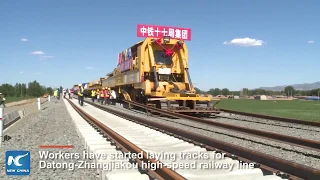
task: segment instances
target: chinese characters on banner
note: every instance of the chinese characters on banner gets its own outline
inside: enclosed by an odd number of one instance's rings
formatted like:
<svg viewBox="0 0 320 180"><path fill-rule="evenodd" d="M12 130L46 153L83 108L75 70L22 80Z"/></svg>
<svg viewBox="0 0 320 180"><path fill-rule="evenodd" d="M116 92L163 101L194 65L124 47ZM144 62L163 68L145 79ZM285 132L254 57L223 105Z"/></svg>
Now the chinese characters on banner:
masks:
<svg viewBox="0 0 320 180"><path fill-rule="evenodd" d="M160 26L150 25L138 24L137 27L137 36L140 37L148 37L161 38L164 36L169 36L174 39L191 40L191 29L189 28L180 28L174 27Z"/></svg>

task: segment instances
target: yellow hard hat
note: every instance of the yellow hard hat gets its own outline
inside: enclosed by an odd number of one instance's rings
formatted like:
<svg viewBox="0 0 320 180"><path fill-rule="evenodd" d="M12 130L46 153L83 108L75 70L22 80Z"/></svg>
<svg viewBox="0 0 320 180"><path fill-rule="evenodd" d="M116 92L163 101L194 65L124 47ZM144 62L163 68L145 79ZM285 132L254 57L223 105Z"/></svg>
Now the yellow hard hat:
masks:
<svg viewBox="0 0 320 180"><path fill-rule="evenodd" d="M78 84L78 86L81 86L81 84Z"/></svg>
<svg viewBox="0 0 320 180"><path fill-rule="evenodd" d="M110 88L107 89L110 90Z"/></svg>
<svg viewBox="0 0 320 180"><path fill-rule="evenodd" d="M103 90L105 89L104 87Z"/></svg>

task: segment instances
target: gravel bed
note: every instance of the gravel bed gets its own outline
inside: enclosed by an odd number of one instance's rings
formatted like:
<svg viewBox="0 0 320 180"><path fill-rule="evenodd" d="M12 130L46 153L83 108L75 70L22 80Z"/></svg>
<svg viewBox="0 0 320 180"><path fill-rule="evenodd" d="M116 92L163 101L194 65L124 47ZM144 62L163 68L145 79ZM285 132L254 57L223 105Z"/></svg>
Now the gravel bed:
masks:
<svg viewBox="0 0 320 180"><path fill-rule="evenodd" d="M98 179L95 169L77 169L71 170L62 168L40 169L39 163L40 159L39 151L48 151L56 153L60 152L78 153L82 154L85 149L76 132L76 130L71 118L62 100L60 100L56 103L53 99L50 103L48 102L43 104L41 112L34 113L27 116L22 119L4 133L12 138L8 141L5 141L0 150L0 159L3 166L3 170L0 175L0 179L54 179L58 180L63 179L69 180L70 179ZM5 152L8 150L26 150L31 152L31 170L29 176L7 176L5 173ZM40 149L39 145L74 145L74 149ZM54 159L53 161L58 162L71 163L79 160L69 160ZM47 162L53 162L51 160L47 160L41 159Z"/></svg>
<svg viewBox="0 0 320 180"><path fill-rule="evenodd" d="M224 113L224 112L217 115L219 116L233 119L233 121L252 122L260 124L271 125L269 126L285 127L293 129L304 130L311 131L320 132L320 127L305 125L293 123L284 122L266 119L254 117L240 115L229 113Z"/></svg>
<svg viewBox="0 0 320 180"><path fill-rule="evenodd" d="M287 123L287 126L280 125L275 123L274 121L271 123L259 123L262 121L256 120L257 119L251 117L247 117L248 120L241 119L232 115L226 116L228 115L222 115L221 117L215 118L205 119L209 120L233 125L259 130L276 133L291 136L307 139L315 140L319 140L319 137L320 128L319 128L307 126L308 129L300 129L289 127L293 124L291 123ZM311 130L308 128L311 128L315 130ZM318 129L319 129L319 131L314 131ZM226 117L228 118L223 118ZM236 119L231 119L234 118ZM280 123L283 124L285 123Z"/></svg>
<svg viewBox="0 0 320 180"><path fill-rule="evenodd" d="M126 109L119 106L107 106L107 107L119 110L126 113L134 114L147 119L153 121L192 132L198 133L219 140L236 145L237 145L253 150L268 154L277 157L291 161L308 166L318 169L320 169L320 152L302 148L289 145L281 143L259 138L253 137L249 137L245 135L240 133L236 133L223 129L210 127L207 125L190 121L191 120L177 119L171 119L163 117L153 116L148 116L144 113L140 111L131 111Z"/></svg>

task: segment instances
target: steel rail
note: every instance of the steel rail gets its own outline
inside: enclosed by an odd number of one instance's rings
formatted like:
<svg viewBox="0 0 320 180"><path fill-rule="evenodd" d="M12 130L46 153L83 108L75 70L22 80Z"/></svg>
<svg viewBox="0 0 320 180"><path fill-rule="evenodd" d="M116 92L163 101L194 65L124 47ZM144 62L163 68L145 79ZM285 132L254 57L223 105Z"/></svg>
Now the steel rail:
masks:
<svg viewBox="0 0 320 180"><path fill-rule="evenodd" d="M165 110L160 109L135 102L129 101L124 100L125 103L128 103L138 107L142 108L158 113L177 118L181 118L194 121L205 124L207 124L221 128L223 128L229 130L237 131L243 133L253 135L259 137L268 139L279 142L283 142L290 145L297 146L318 151L320 151L320 142L318 141L307 139L289 136L281 134L269 132L243 127L228 124L204 119L197 117L172 112Z"/></svg>
<svg viewBox="0 0 320 180"><path fill-rule="evenodd" d="M161 164L162 163L152 158L148 158L147 153L126 139L105 125L98 120L91 116L80 108L78 107L72 102L68 99L67 100L76 111L88 122L92 125L102 134L106 137L108 141L109 139L113 145L114 144L118 145L117 148L119 150L121 149L122 151L134 153L139 153L143 152L143 159L136 158L134 161L136 161L141 169L143 169L141 164L143 163L141 162L148 162ZM153 177L152 178L168 180L183 180L187 179L183 177L182 176L171 169L168 168L164 166L163 167L155 170L153 171L149 167L147 172L149 176Z"/></svg>
<svg viewBox="0 0 320 180"><path fill-rule="evenodd" d="M247 162L249 161L257 163L260 165L260 168L265 170L270 171L280 176L284 177L288 177L295 180L303 178L304 179L320 179L320 170L290 161L275 157L267 154L245 148L218 140L205 136L195 133L187 131L167 125L148 120L142 117L134 116L136 115L126 113L118 110L90 102L86 102L100 109L124 118L141 123L149 127L153 128L157 130L161 129L162 132L169 132L168 135L174 135L178 137L187 141L188 139L197 143L194 143L211 150L215 150L217 149L221 151L227 152L227 154L232 154L231 158L238 158L233 155L239 156L239 158Z"/></svg>
<svg viewBox="0 0 320 180"><path fill-rule="evenodd" d="M301 120L290 118L281 117L277 116L272 116L260 114L255 113L251 113L238 111L227 109L220 108L219 110L223 111L224 112L236 114L241 115L254 117L266 119L275 121L279 121L298 124L304 125L308 125L311 126L320 127L320 122L310 121Z"/></svg>

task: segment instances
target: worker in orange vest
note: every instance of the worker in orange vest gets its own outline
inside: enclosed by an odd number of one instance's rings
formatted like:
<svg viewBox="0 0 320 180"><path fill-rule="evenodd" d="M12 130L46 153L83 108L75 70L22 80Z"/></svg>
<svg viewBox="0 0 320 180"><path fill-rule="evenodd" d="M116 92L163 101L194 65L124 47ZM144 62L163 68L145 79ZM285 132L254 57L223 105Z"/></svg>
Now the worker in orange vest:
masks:
<svg viewBox="0 0 320 180"><path fill-rule="evenodd" d="M100 93L101 105L103 105L104 97L105 93L105 89L104 87Z"/></svg>
<svg viewBox="0 0 320 180"><path fill-rule="evenodd" d="M106 104L110 105L110 88L107 88L105 94L105 103L103 104L107 105Z"/></svg>

